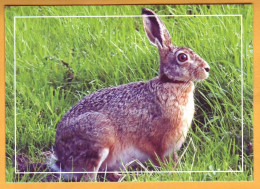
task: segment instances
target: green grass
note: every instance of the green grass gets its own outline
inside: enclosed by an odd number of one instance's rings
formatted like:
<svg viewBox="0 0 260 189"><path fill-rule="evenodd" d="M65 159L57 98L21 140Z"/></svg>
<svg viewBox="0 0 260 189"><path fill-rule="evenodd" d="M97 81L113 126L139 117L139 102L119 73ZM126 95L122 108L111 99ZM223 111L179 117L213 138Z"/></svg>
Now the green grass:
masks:
<svg viewBox="0 0 260 189"><path fill-rule="evenodd" d="M27 175L23 177L14 174L14 95L14 16L26 16L99 15L140 15L143 7L151 8L158 14L169 15L210 15L239 14L243 15L243 69L241 71L241 21L239 16L231 17L162 17L172 37L173 45L184 46L191 48L209 63L211 70L209 79L200 83L196 83L196 112L192 127L188 135L186 142L178 153L181 158L180 166L175 171L222 171L242 170L242 152L244 156L243 172L229 173L208 172L204 173L160 173L126 174L123 181L232 181L253 180L253 153L246 153L248 149L247 145L253 142L253 94L252 5L214 5L209 6L197 5L179 5L163 6L155 5L153 6L84 6L56 7L47 6L23 7L6 7L6 25L5 29L6 39L5 65L6 95L6 182L36 182L46 178L47 174L42 174L31 177ZM17 154L23 154L33 162L40 162L41 153L50 150L55 141L56 125L65 113L84 96L102 88L141 80L146 81L158 75L159 59L157 49L150 44L143 30L141 17L133 18L69 18L16 18L16 100ZM243 125L244 135L242 136L241 121L241 75L243 71ZM172 162L160 170L173 170ZM242 137L244 140L242 149Z"/></svg>

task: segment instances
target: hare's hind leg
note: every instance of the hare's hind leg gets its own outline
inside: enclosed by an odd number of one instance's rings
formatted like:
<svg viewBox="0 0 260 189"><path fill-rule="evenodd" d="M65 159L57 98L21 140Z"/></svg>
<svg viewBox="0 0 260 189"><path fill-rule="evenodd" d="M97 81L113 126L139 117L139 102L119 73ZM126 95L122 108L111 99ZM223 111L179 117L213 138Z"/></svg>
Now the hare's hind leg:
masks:
<svg viewBox="0 0 260 189"><path fill-rule="evenodd" d="M81 137L85 144L86 145L82 145L86 148L85 154L84 152L83 158L85 158L85 166L88 173L83 177L88 181L96 181L98 172L101 166L103 167L106 165L102 165L107 158L110 152L110 147L114 144L115 138L114 128L110 120L104 114L96 112L89 112L91 113L86 113L78 123L82 127L78 129L77 134ZM82 129L83 126L83 131Z"/></svg>
<svg viewBox="0 0 260 189"><path fill-rule="evenodd" d="M96 179L97 173L104 162L107 158L110 152L110 147L114 144L116 139L113 125L106 115L98 112L88 112L75 118L70 119L67 125L60 127L56 141L55 151L61 164L65 171L69 172L73 172L73 178L78 180L89 181L95 181Z"/></svg>
<svg viewBox="0 0 260 189"><path fill-rule="evenodd" d="M98 151L95 155L93 152L92 157L87 158L86 161L87 173L83 176L83 180L86 181L93 181L93 182L97 181L97 175L99 170L101 166L104 162L108 156L109 152L109 150L108 148L104 148Z"/></svg>

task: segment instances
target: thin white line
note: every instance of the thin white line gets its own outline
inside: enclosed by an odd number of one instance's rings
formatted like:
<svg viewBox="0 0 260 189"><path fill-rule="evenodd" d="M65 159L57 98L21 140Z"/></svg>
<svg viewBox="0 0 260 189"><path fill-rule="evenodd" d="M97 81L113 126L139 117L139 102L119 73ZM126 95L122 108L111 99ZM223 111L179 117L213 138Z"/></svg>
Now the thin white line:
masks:
<svg viewBox="0 0 260 189"><path fill-rule="evenodd" d="M16 168L17 164L17 158L16 154L17 150L16 139L16 90L16 48L15 37L16 27L15 29L16 22L16 18L81 18L85 17L89 18L93 17L93 18L114 17L142 17L142 15L125 15L121 16L115 15L111 15L103 16L105 15L101 16L14 16L14 101L15 109L14 107L15 116L14 114L15 132L15 173L18 174L41 174L39 173L46 174L55 173L59 174L70 173L95 173L93 172L17 172ZM242 128L242 170L236 171L137 171L121 172L124 173L140 173L144 172L153 173L212 173L237 173L242 172L244 171L243 166L244 159L243 152L243 100L243 66L242 37L242 16L243 15L239 14L238 15L234 14L235 15L158 15L161 17L199 17L203 16L214 17L218 17L223 16L221 17L232 16L240 16L241 20L241 73L242 71L241 76L242 77L241 82L242 87L241 88L241 102L242 106L241 108L242 114L241 112ZM113 172L97 172L100 173L115 173ZM150 17L155 17L153 16L147 16Z"/></svg>
<svg viewBox="0 0 260 189"><path fill-rule="evenodd" d="M118 18L131 17L142 17L142 15L100 15L88 16L84 15L86 16L13 16L16 18L85 18L83 17L92 18L104 18L111 17L115 18L120 17ZM241 16L238 14L235 14L231 15L159 15L159 17L200 17L204 16L211 17L219 17L236 16ZM147 15L147 17L154 17L154 15Z"/></svg>
<svg viewBox="0 0 260 189"><path fill-rule="evenodd" d="M15 173L17 173L17 169L16 171L17 165L17 160L16 151L17 153L16 149L17 151L16 140L16 19L14 16L14 117L15 131L14 135L15 141Z"/></svg>
<svg viewBox="0 0 260 189"><path fill-rule="evenodd" d="M244 165L243 167L244 163L244 142L243 127L244 123L243 122L243 39L242 41L243 37L243 17L242 15L240 16L241 20L241 125L242 129L241 127L242 133L241 131L242 138L241 136L242 140L242 145L241 149L242 155L242 173L244 170Z"/></svg>
<svg viewBox="0 0 260 189"><path fill-rule="evenodd" d="M124 172L119 172L122 173L239 173L243 171L122 171ZM104 172L106 171L91 172L87 172L87 171L85 172L16 172L19 174L51 174L70 174L74 173L74 174L78 173L82 174L91 173L119 173L115 171L110 171Z"/></svg>

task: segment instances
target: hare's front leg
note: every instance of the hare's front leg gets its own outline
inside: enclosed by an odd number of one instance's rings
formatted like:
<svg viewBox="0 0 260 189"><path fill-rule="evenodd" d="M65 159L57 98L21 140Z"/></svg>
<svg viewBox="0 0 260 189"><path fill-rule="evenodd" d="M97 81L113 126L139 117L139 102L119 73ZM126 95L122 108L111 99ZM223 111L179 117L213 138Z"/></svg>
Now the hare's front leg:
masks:
<svg viewBox="0 0 260 189"><path fill-rule="evenodd" d="M173 169L176 169L177 168L179 163L179 159L177 153L178 152L172 152L174 153L170 155L166 157L167 161L170 162L170 156L172 157L173 165Z"/></svg>
<svg viewBox="0 0 260 189"><path fill-rule="evenodd" d="M179 163L179 159L177 153L178 152L173 152L173 155L174 167L172 168L176 169L177 168Z"/></svg>
<svg viewBox="0 0 260 189"><path fill-rule="evenodd" d="M166 157L157 155L156 155L151 158L151 159L154 164L154 165L159 167L162 166L167 167L167 164L170 160L170 155ZM179 163L178 160L178 156L176 152L175 151L172 155L173 163L173 169L176 169L177 168Z"/></svg>
<svg viewBox="0 0 260 189"><path fill-rule="evenodd" d="M154 165L158 167L165 166L166 166L165 156L164 158L163 154L158 153L154 152L155 153L150 155L151 158L150 158Z"/></svg>

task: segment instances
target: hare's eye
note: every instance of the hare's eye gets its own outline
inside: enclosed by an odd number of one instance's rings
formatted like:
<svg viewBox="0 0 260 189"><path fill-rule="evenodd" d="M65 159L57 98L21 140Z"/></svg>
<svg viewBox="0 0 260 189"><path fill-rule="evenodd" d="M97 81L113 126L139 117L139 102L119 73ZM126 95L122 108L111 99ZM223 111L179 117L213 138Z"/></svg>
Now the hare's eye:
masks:
<svg viewBox="0 0 260 189"><path fill-rule="evenodd" d="M184 53L180 53L178 56L178 60L181 62L185 62L188 58L188 56Z"/></svg>

